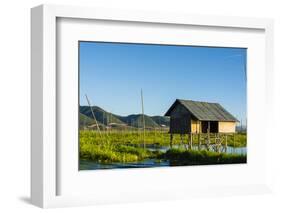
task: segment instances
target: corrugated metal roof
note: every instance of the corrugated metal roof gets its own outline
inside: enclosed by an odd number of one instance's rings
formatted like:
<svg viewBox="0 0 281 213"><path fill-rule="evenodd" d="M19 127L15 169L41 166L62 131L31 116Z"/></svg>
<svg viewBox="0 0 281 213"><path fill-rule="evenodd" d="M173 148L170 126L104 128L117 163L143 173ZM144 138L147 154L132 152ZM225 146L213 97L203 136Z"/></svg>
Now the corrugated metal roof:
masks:
<svg viewBox="0 0 281 213"><path fill-rule="evenodd" d="M167 112L165 115L169 117L170 113L175 106L179 103L183 105L191 114L199 120L206 121L233 121L237 122L238 120L220 105L221 104L215 103L203 102L199 101L185 100L177 99L175 102Z"/></svg>

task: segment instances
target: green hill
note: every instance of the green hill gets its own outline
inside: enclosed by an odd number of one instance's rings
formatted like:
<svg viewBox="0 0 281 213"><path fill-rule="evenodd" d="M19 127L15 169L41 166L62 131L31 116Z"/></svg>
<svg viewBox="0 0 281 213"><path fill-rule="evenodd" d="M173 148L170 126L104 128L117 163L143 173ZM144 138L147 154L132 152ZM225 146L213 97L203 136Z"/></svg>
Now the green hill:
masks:
<svg viewBox="0 0 281 213"><path fill-rule="evenodd" d="M93 106L92 108L95 116L98 122L102 124L109 125L111 123L120 124L124 124L122 125L126 124L124 123L115 116L114 114L107 112L101 108L97 106ZM90 107L88 106L80 106L80 113L81 113L93 119L92 113Z"/></svg>
<svg viewBox="0 0 281 213"><path fill-rule="evenodd" d="M124 116L118 116L118 118L128 125L131 126L139 128L142 128L143 126L143 118L142 114L132 114L134 115ZM146 115L144 115L145 124L146 128L156 128L160 127L152 118Z"/></svg>
<svg viewBox="0 0 281 213"><path fill-rule="evenodd" d="M102 126L107 125L105 126L110 125L114 128L119 128L123 126L139 128L143 128L143 118L142 114L134 114L126 116L121 116L114 114L108 112L101 108L97 106L93 106L92 108L94 112L94 114L100 126L101 125ZM169 122L170 122L168 117L160 116L152 116L144 115L145 123L146 128L159 128L165 126L169 127ZM88 106L80 106L80 118L79 120L80 126L88 126L93 125L95 124L90 107Z"/></svg>
<svg viewBox="0 0 281 213"><path fill-rule="evenodd" d="M79 113L79 125L82 126L88 126L94 124L95 124L95 123L94 119L91 118L81 113Z"/></svg>
<svg viewBox="0 0 281 213"><path fill-rule="evenodd" d="M151 117L154 122L161 126L164 126L169 127L170 123L170 118L166 116L153 116Z"/></svg>
<svg viewBox="0 0 281 213"><path fill-rule="evenodd" d="M79 128L82 129L86 128L89 129L97 129L96 123L94 119L85 115L81 113L79 113ZM104 129L105 127L106 126L101 123L102 122L97 121L98 124L100 129Z"/></svg>

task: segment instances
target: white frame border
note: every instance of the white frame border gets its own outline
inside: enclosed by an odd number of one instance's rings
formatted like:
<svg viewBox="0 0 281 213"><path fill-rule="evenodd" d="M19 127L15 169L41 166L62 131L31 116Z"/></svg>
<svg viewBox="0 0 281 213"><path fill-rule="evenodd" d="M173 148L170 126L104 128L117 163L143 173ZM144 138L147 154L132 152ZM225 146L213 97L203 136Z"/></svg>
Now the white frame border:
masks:
<svg viewBox="0 0 281 213"><path fill-rule="evenodd" d="M273 21L270 19L209 16L161 13L138 11L130 11L106 9L91 8L66 6L42 5L31 9L31 117L31 202L36 205L44 208L51 207L83 205L96 204L97 202L89 197L82 197L56 196L56 90L56 17L110 20L157 23L168 24L192 25L236 28L240 28L261 29L265 30L266 40L266 87L267 107L270 114L273 113L273 94L272 96L274 78L273 67ZM213 195L217 193L223 195L227 195L263 192L269 191L270 185L270 171L267 171L269 181L267 185L259 186L252 186L240 188L236 186L232 188L223 187L218 189L209 189L209 192L200 190L189 192L179 192L180 197L193 197ZM116 202L126 202L127 200L121 200ZM105 201L102 203L110 203L113 201ZM266 168L270 168L269 161ZM167 197L167 199L172 199L172 197ZM179 195L173 198L179 198ZM266 118L270 119L271 115ZM266 131L270 131L268 127Z"/></svg>

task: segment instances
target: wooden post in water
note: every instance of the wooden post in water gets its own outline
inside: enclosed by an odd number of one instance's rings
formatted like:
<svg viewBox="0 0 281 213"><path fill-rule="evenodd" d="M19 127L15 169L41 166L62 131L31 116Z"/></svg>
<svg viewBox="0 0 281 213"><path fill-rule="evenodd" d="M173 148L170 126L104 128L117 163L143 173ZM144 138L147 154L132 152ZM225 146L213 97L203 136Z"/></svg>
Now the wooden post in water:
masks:
<svg viewBox="0 0 281 213"><path fill-rule="evenodd" d="M192 133L190 133L190 149L192 149L193 137Z"/></svg>
<svg viewBox="0 0 281 213"><path fill-rule="evenodd" d="M174 134L170 133L170 148L172 148L173 144L173 135Z"/></svg>
<svg viewBox="0 0 281 213"><path fill-rule="evenodd" d="M137 127L138 134L138 138L139 144L141 144L141 140L140 127L140 120L141 119L137 120L137 124L138 128Z"/></svg>
<svg viewBox="0 0 281 213"><path fill-rule="evenodd" d="M232 149L234 153L235 145L235 132L233 135L233 149Z"/></svg>
<svg viewBox="0 0 281 213"><path fill-rule="evenodd" d="M102 136L99 126L97 121L93 110L89 99L88 98L86 94L85 95L86 99L91 110L91 112L97 126L97 129L101 138L102 139L103 139Z"/></svg>
<svg viewBox="0 0 281 213"><path fill-rule="evenodd" d="M188 151L188 145L189 144L185 143L185 134L183 134L183 145L186 151L187 149ZM187 135L187 142L188 140L188 133Z"/></svg>
<svg viewBox="0 0 281 213"><path fill-rule="evenodd" d="M85 95L86 99L91 110L91 112L97 126L98 131L101 136L101 134L100 129L97 121L94 113L89 100L86 94Z"/></svg>
<svg viewBox="0 0 281 213"><path fill-rule="evenodd" d="M227 144L228 146L227 139L227 135L225 135L225 151L227 154Z"/></svg>
<svg viewBox="0 0 281 213"><path fill-rule="evenodd" d="M198 150L201 150L201 142L200 133L198 133Z"/></svg>
<svg viewBox="0 0 281 213"><path fill-rule="evenodd" d="M211 141L210 140L210 121L208 121L207 135L207 139L208 137L207 142L208 143L207 146L208 152L209 150Z"/></svg>
<svg viewBox="0 0 281 213"><path fill-rule="evenodd" d="M105 111L103 111L103 133L105 129Z"/></svg>
<svg viewBox="0 0 281 213"><path fill-rule="evenodd" d="M201 140L200 136L201 130L200 125L201 127L200 122L199 120L198 122L198 150L201 150Z"/></svg>
<svg viewBox="0 0 281 213"><path fill-rule="evenodd" d="M145 148L145 123L144 110L143 97L143 93L141 88L141 97L142 111L143 125L143 148Z"/></svg>
<svg viewBox="0 0 281 213"><path fill-rule="evenodd" d="M154 143L157 143L156 136L156 128L154 126Z"/></svg>
<svg viewBox="0 0 281 213"><path fill-rule="evenodd" d="M183 135L184 134L180 134L181 141L181 145L184 146Z"/></svg>
<svg viewBox="0 0 281 213"><path fill-rule="evenodd" d="M186 149L189 149L189 134L187 132L187 144Z"/></svg>
<svg viewBox="0 0 281 213"><path fill-rule="evenodd" d="M219 152L220 154L221 149L221 145L223 137L223 135L221 135L218 133L216 133L217 137L216 135L217 139L217 142L218 140L217 145L217 152Z"/></svg>

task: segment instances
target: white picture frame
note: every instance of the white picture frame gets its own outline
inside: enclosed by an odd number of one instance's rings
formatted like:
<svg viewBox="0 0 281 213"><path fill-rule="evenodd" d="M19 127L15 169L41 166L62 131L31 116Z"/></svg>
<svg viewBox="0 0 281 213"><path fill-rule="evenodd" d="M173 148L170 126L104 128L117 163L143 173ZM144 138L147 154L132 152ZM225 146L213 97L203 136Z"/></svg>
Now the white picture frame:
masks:
<svg viewBox="0 0 281 213"><path fill-rule="evenodd" d="M60 175L63 164L59 164L60 154L57 143L58 137L57 127L58 113L58 89L60 82L57 77L58 62L57 58L58 44L57 40L58 32L58 19L68 19L112 21L136 23L145 23L170 27L172 31L173 26L195 26L215 29L216 28L229 31L234 30L257 30L263 33L261 40L265 42L262 48L262 62L261 75L266 74L266 79L258 78L251 87L258 83L265 84L259 90L264 95L263 104L258 110L266 110L272 112L273 106L273 99L271 93L273 86L273 21L269 19L206 16L181 14L163 14L150 12L87 8L80 7L66 6L43 5L31 9L31 55L32 59L31 74L31 96L32 100L31 107L31 197L32 203L43 208L54 207L97 204L102 203L127 202L135 202L145 200L160 200L204 196L262 193L270 191L270 166L267 160L259 171L265 174L251 185L249 181L226 184L201 186L193 182L193 188L184 183L182 187L170 185L166 188L156 187L147 195L139 188L134 191L127 189L117 189L113 191L96 188L96 194L89 194L84 190L77 194L59 192L60 185L63 180ZM99 182L111 175L124 179L131 174L141 177L143 169L119 173L99 171ZM187 167L165 170L166 174L172 179L176 174L184 177ZM270 129L266 123L266 130L265 134L269 136L265 137L264 149L268 148L270 142ZM147 177L157 175L159 170L151 170L146 173ZM77 190L75 179L70 179L68 185L73 183L73 190ZM207 167L205 171L217 170L221 172L217 167ZM86 177L93 174L84 174L81 180L88 181ZM265 115L264 119L270 123L271 116ZM258 127L253 125L252 131L259 131ZM231 169L241 172L236 166ZM253 145L253 147L259 146L260 151L261 145ZM198 167L193 170L195 175ZM268 160L269 153L265 155ZM250 106L249 111L254 109ZM257 153L258 157L258 151L252 151ZM246 166L243 171L247 170ZM72 155L72 153L65 154Z"/></svg>

